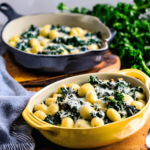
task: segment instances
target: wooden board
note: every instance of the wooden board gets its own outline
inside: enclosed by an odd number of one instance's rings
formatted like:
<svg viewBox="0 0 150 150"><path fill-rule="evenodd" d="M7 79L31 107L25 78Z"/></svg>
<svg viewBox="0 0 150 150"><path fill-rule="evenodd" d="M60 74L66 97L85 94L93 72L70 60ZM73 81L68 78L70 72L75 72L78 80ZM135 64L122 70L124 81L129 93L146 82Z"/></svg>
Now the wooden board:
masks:
<svg viewBox="0 0 150 150"><path fill-rule="evenodd" d="M88 150L148 150L148 148L146 146L146 137L150 128L150 118L149 118L145 125L144 125L142 129L141 129L136 133L128 138L120 142L116 143L103 147L91 149ZM69 150L69 149L59 146L49 141L39 133L39 131L33 128L32 135L35 141L36 145L36 146L35 150ZM32 91L38 91L43 88L41 87L37 87L39 88L27 88L27 90Z"/></svg>
<svg viewBox="0 0 150 150"><path fill-rule="evenodd" d="M4 56L6 63L6 67L9 74L17 81L24 86L45 86L58 80L72 76L86 73L97 72L112 72L119 71L120 69L120 60L118 56L114 55L113 55L108 51L105 56L104 61L99 64L93 68L85 72L83 72L72 74L58 75L54 75L43 73L36 73L23 67L18 64L13 60L12 60L8 54L7 52L5 56Z"/></svg>
<svg viewBox="0 0 150 150"><path fill-rule="evenodd" d="M25 88L30 91L38 91L44 87L44 86L53 82L70 76L77 75L77 74L62 75L56 76L52 76L45 74L39 74L32 72L30 72L16 63L6 54L4 57L6 62L6 67L11 76L17 81L23 85L27 87ZM90 150L149 150L146 146L146 137L148 132L150 128L150 117L149 119L142 129L141 128L138 132L126 139L121 142L116 143L103 147L92 149ZM119 70L120 68L120 60L116 55L112 55L109 51L105 56L105 60L101 63L92 69L86 72L78 73L79 74L94 72L114 72ZM49 141L39 133L39 131L35 129L33 129L32 135L35 141L36 145L36 146L35 150L69 150L69 149L62 147L59 146ZM35 87L30 87L30 86L34 86Z"/></svg>

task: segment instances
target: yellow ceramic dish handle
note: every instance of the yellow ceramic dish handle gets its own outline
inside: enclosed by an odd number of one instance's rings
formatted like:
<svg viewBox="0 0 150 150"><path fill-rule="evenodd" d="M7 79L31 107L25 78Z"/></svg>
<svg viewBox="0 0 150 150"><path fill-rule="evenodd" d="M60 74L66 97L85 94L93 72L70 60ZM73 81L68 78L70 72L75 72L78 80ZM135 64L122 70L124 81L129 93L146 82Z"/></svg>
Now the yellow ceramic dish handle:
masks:
<svg viewBox="0 0 150 150"><path fill-rule="evenodd" d="M121 70L117 72L128 76L134 77L138 79L142 82L143 82L145 86L149 89L150 89L150 79L146 74L141 71L137 69L123 69L125 70ZM147 113L148 114L144 116L148 116L146 118L148 119L150 116L150 107L148 107ZM150 101L148 102L149 104L150 102Z"/></svg>
<svg viewBox="0 0 150 150"><path fill-rule="evenodd" d="M51 128L52 130L52 125L47 123L44 121L43 121L37 117L29 110L28 105L23 112L22 114L25 120L33 127L39 130L42 129L43 130L47 130L52 131Z"/></svg>
<svg viewBox="0 0 150 150"><path fill-rule="evenodd" d="M123 69L125 70L121 70L117 72L128 76L134 77L138 79L142 82L144 83L144 86L145 84L147 88L150 89L149 83L150 85L150 79L146 74L141 71L137 69Z"/></svg>

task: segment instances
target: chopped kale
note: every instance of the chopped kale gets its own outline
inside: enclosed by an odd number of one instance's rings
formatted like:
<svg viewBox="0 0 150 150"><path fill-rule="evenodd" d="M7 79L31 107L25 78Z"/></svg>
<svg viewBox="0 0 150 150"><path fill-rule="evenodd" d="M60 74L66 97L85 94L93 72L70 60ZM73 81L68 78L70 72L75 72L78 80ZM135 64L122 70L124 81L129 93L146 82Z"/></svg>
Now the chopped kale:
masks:
<svg viewBox="0 0 150 150"><path fill-rule="evenodd" d="M38 52L38 54L50 55L50 51L47 50L47 51Z"/></svg>
<svg viewBox="0 0 150 150"><path fill-rule="evenodd" d="M104 119L103 119L105 124L112 123L112 121L108 118L106 112L105 115Z"/></svg>
<svg viewBox="0 0 150 150"><path fill-rule="evenodd" d="M76 106L72 107L67 103L65 103L64 102L63 107L66 113L68 113L68 116L72 118L74 121L76 117L77 119L80 115L80 113L78 111Z"/></svg>
<svg viewBox="0 0 150 150"><path fill-rule="evenodd" d="M20 42L16 44L16 48L17 48L23 51L27 49L28 45L28 43L26 43L23 41Z"/></svg>
<svg viewBox="0 0 150 150"><path fill-rule="evenodd" d="M116 100L123 101L124 99L124 97L122 93L117 92L116 91L114 95Z"/></svg>
<svg viewBox="0 0 150 150"><path fill-rule="evenodd" d="M100 118L104 118L105 114L104 112L100 111L94 112L96 111L92 111L90 114L91 116L95 118L96 117Z"/></svg>
<svg viewBox="0 0 150 150"><path fill-rule="evenodd" d="M98 36L97 37L100 39L102 39L102 36L100 31L97 32L92 35Z"/></svg>
<svg viewBox="0 0 150 150"><path fill-rule="evenodd" d="M134 115L140 111L140 110L137 109L136 106L132 106L129 105L126 107L127 111L127 117L133 116Z"/></svg>
<svg viewBox="0 0 150 150"><path fill-rule="evenodd" d="M139 110L134 106L132 106L128 104L124 101L118 101L112 102L114 101L108 101L107 107L109 108L113 108L118 111L126 110L127 112L127 117L129 117L139 112L141 110Z"/></svg>
<svg viewBox="0 0 150 150"><path fill-rule="evenodd" d="M73 49L74 48L68 48L67 46L63 45L62 45L70 54L71 52Z"/></svg>
<svg viewBox="0 0 150 150"><path fill-rule="evenodd" d="M80 50L82 52L90 50L88 49L90 48L83 46L85 47L81 47Z"/></svg>
<svg viewBox="0 0 150 150"><path fill-rule="evenodd" d="M105 96L111 96L111 94L107 92L106 92L102 95Z"/></svg>
<svg viewBox="0 0 150 150"><path fill-rule="evenodd" d="M71 87L65 88L67 87L62 87L61 90L61 94L64 95L75 93L77 93L77 91L73 91L75 90ZM71 94L70 96L72 96Z"/></svg>
<svg viewBox="0 0 150 150"><path fill-rule="evenodd" d="M88 79L88 82L92 84L92 85L97 84L101 83L100 82L100 81L97 77L93 76L89 76L91 77Z"/></svg>
<svg viewBox="0 0 150 150"><path fill-rule="evenodd" d="M60 113L58 112L56 112L54 116L50 115L49 115L43 120L51 124L56 125L61 123Z"/></svg>
<svg viewBox="0 0 150 150"><path fill-rule="evenodd" d="M102 41L97 39L91 39L93 38L89 39L86 45L99 44L101 43L102 46Z"/></svg>
<svg viewBox="0 0 150 150"><path fill-rule="evenodd" d="M50 45L46 47L45 50L45 51L49 50L48 53L50 52L51 55L54 55L61 54L65 51L59 47L61 46L59 45Z"/></svg>
<svg viewBox="0 0 150 150"><path fill-rule="evenodd" d="M59 32L61 32L65 34L70 35L70 31L68 31L66 30L66 26L64 25L60 27Z"/></svg>
<svg viewBox="0 0 150 150"><path fill-rule="evenodd" d="M133 92L136 91L142 93L143 93L143 89L140 87L134 87L136 88L131 88L132 93Z"/></svg>
<svg viewBox="0 0 150 150"><path fill-rule="evenodd" d="M126 107L127 105L125 101L123 101L120 103L121 102L116 100L114 101L114 99L107 101L107 106L108 108L114 108L115 110L120 111L120 110L124 110ZM121 104L121 105L120 105Z"/></svg>
<svg viewBox="0 0 150 150"><path fill-rule="evenodd" d="M104 99L106 101L111 99L107 96L105 96Z"/></svg>
<svg viewBox="0 0 150 150"><path fill-rule="evenodd" d="M31 25L30 30L33 31L37 30L37 27L33 25Z"/></svg>
<svg viewBox="0 0 150 150"><path fill-rule="evenodd" d="M92 36L91 32L87 32L85 35L85 37L91 37Z"/></svg>
<svg viewBox="0 0 150 150"><path fill-rule="evenodd" d="M78 37L74 36L75 37L67 38L67 39L63 37L58 37L52 40L53 43L57 43L58 44L62 43L66 45L72 45L76 47L81 46L87 45L87 43L83 40L79 39Z"/></svg>
<svg viewBox="0 0 150 150"><path fill-rule="evenodd" d="M51 30L58 29L62 26L58 25L52 25L51 28Z"/></svg>
<svg viewBox="0 0 150 150"><path fill-rule="evenodd" d="M96 32L92 34L91 32L87 32L85 35L85 37L90 37L95 36L100 39L102 39L102 36L100 31L99 31L97 32Z"/></svg>
<svg viewBox="0 0 150 150"><path fill-rule="evenodd" d="M37 38L38 34L39 36L39 31L38 27L37 27L33 25L31 25L29 29L25 32L21 34L21 39L26 39Z"/></svg>
<svg viewBox="0 0 150 150"><path fill-rule="evenodd" d="M65 99L62 95L61 97L57 97L57 99L56 103L61 107L62 107L63 101Z"/></svg>

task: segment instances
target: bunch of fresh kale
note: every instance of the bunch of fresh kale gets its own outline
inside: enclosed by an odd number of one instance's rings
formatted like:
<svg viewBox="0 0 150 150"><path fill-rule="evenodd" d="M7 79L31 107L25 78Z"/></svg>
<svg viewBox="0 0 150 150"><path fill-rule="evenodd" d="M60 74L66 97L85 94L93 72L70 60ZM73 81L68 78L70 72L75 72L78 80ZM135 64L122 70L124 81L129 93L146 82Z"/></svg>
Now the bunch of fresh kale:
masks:
<svg viewBox="0 0 150 150"><path fill-rule="evenodd" d="M141 70L147 74L149 77L150 75L150 71L146 64L149 64L150 60L150 16L146 13L149 11L150 5L150 0L134 0L134 4L118 3L116 7L112 6L108 4L98 4L94 6L92 10L87 9L83 7L80 11L78 7L76 7L72 9L61 3L58 5L58 9L62 11L67 10L73 13L87 14L90 15L95 16L101 19L101 21L109 27L114 29L118 32L115 38L111 43L110 46L110 50L120 56L122 62L122 66L128 68L133 68ZM140 16L144 14L144 17Z"/></svg>

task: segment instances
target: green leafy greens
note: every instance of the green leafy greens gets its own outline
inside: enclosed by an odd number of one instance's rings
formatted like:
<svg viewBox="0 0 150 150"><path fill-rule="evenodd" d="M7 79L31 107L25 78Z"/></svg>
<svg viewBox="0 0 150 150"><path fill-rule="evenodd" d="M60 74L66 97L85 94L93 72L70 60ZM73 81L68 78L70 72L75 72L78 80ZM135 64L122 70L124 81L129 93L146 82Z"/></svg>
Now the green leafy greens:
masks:
<svg viewBox="0 0 150 150"><path fill-rule="evenodd" d="M150 7L150 0L134 0L134 4L118 3L116 7L112 6L108 4L98 4L94 6L92 10L87 9L83 7L80 11L78 7L72 8L74 9L70 8L62 3L58 4L58 9L61 11L67 10L73 13L86 14L90 15L95 16L101 19L101 21L109 27L114 29L117 30L117 34L115 39L114 39L110 45L110 50L120 56L120 57L122 61L122 66L128 68L133 68L138 69L144 71L149 77L150 75L150 71L146 64L149 60L150 56L150 21L150 15L145 15L145 17L141 17L140 15L146 13ZM88 34L85 36L89 36Z"/></svg>

